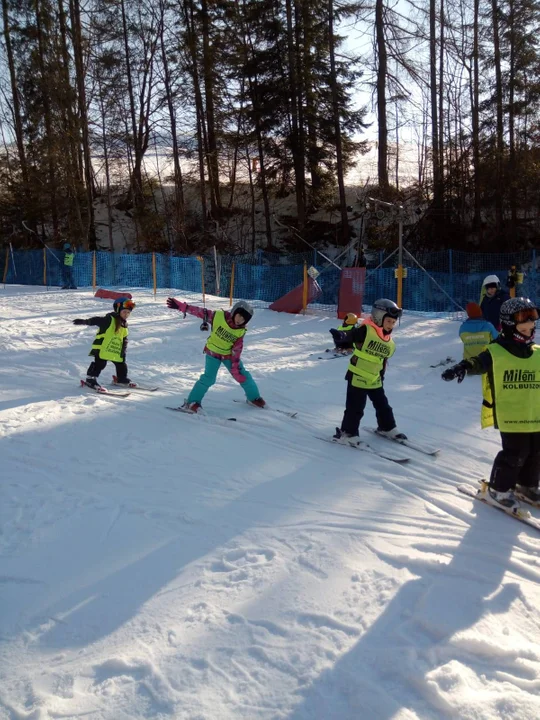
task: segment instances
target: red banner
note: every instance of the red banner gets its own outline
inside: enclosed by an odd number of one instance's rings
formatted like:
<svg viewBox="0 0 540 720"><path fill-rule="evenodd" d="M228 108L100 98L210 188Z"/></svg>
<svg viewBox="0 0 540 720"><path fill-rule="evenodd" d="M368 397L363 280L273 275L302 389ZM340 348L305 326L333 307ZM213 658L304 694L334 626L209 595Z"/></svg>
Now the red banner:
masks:
<svg viewBox="0 0 540 720"><path fill-rule="evenodd" d="M354 268L343 268L341 274L338 307L338 318L343 319L347 313L354 313L360 318L362 314L362 309L365 281L366 267L356 267Z"/></svg>

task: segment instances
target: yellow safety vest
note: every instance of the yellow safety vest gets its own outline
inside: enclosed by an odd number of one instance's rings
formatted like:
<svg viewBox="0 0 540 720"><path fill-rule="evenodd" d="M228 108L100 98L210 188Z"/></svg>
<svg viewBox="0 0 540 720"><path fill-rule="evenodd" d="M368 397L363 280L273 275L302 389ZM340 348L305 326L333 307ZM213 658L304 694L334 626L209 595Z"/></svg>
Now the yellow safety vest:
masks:
<svg viewBox="0 0 540 720"><path fill-rule="evenodd" d="M352 325L344 326L346 325L341 325L336 329L339 331L348 332L352 331L355 327L358 327L356 325Z"/></svg>
<svg viewBox="0 0 540 720"><path fill-rule="evenodd" d="M116 362L123 362L124 360L121 354L122 351L124 338L128 336L128 328L122 326L115 332L116 322L115 316L111 315L111 321L109 326L104 333L98 332L95 336L91 350L90 355L94 354L92 351L98 350L100 359Z"/></svg>
<svg viewBox="0 0 540 720"><path fill-rule="evenodd" d="M64 265L69 267L73 266L74 258L74 253L65 253L64 258Z"/></svg>
<svg viewBox="0 0 540 720"><path fill-rule="evenodd" d="M481 421L482 428L494 426L502 432L515 433L540 432L540 346L534 344L532 357L526 358L517 358L498 344L489 344L487 350L492 355L493 365L483 384L483 399Z"/></svg>
<svg viewBox="0 0 540 720"><path fill-rule="evenodd" d="M389 358L395 353L395 343L391 338L384 340L380 337L372 326L366 323L366 336L363 343L360 347L355 344L355 348L348 369L353 375L351 382L354 387L369 389L375 389L382 386L382 381L380 374L383 367L384 360Z"/></svg>
<svg viewBox="0 0 540 720"><path fill-rule="evenodd" d="M463 332L459 335L464 345L463 359L467 360L478 355L483 351L484 351L491 341L492 337L489 330L483 330L485 331L473 332Z"/></svg>
<svg viewBox="0 0 540 720"><path fill-rule="evenodd" d="M246 332L246 328L233 329L227 324L224 311L219 310L214 313L212 324L212 332L206 344L206 348L212 352L217 354L226 356L231 354L232 348L236 341L244 336Z"/></svg>

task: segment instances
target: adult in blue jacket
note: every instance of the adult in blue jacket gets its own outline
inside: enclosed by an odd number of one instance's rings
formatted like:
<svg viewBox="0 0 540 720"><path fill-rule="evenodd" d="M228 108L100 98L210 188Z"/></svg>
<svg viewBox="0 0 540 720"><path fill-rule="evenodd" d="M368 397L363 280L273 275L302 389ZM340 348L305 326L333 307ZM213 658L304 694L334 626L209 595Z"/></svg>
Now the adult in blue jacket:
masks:
<svg viewBox="0 0 540 720"><path fill-rule="evenodd" d="M460 327L459 332L460 337L464 345L464 350L463 359L467 360L478 355L485 350L488 344L492 342L497 338L499 333L491 323L483 319L482 314L482 310L478 304L471 302L466 305L466 310L468 318Z"/></svg>
<svg viewBox="0 0 540 720"><path fill-rule="evenodd" d="M499 331L501 330L500 315L500 310L503 303L510 298L509 293L501 288L501 284L497 275L489 275L484 279L481 297L481 301L480 305L484 319L489 322Z"/></svg>

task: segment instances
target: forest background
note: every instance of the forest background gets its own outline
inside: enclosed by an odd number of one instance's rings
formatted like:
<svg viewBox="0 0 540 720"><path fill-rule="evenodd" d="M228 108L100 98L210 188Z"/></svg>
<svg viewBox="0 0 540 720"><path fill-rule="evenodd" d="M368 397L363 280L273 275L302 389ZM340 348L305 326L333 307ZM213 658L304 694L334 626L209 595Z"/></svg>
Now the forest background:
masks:
<svg viewBox="0 0 540 720"><path fill-rule="evenodd" d="M534 0L372 0L368 2L285 0L2 0L2 35L0 83L0 240L19 249L72 242L82 250L104 249L141 252L201 253L213 245L222 253L307 250L305 244L344 246L354 241L376 251L395 247L398 213L375 212L365 203L371 195L399 206L411 250L447 249L510 252L535 247L539 232L539 183L540 4Z"/></svg>

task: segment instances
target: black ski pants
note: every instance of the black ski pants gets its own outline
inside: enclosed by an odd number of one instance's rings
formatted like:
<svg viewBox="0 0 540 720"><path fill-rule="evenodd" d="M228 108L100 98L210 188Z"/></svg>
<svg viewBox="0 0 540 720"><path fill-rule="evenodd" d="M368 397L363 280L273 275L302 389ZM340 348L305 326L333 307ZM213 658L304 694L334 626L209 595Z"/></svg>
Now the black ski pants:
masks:
<svg viewBox="0 0 540 720"><path fill-rule="evenodd" d="M102 359L98 356L95 356L87 371L87 376L90 377L98 378L100 374L106 366L108 361ZM128 374L127 364L124 362L115 362L116 374L118 382L127 382Z"/></svg>
<svg viewBox="0 0 540 720"><path fill-rule="evenodd" d="M383 387L370 390L354 387L350 379L348 382L346 401L346 407L341 426L341 430L348 433L353 436L358 435L360 423L364 413L368 396L374 407L377 419L378 429L387 431L396 427L396 424L392 408L390 406Z"/></svg>
<svg viewBox="0 0 540 720"><path fill-rule="evenodd" d="M540 432L534 433L509 433L501 432L502 449L495 458L490 479L490 484L495 490L503 492L514 489L517 484L528 487L537 488L540 480Z"/></svg>

